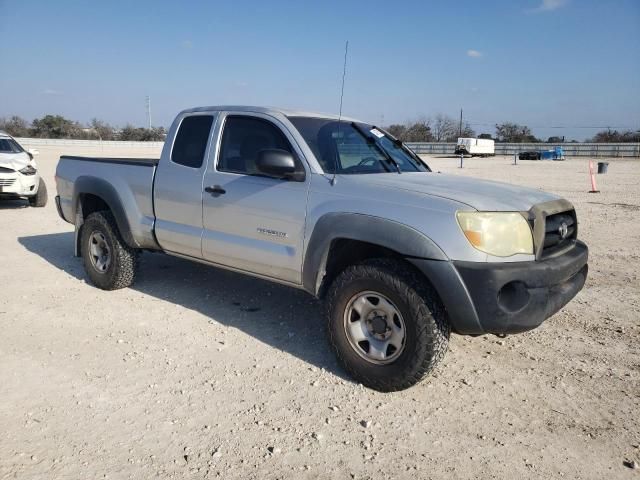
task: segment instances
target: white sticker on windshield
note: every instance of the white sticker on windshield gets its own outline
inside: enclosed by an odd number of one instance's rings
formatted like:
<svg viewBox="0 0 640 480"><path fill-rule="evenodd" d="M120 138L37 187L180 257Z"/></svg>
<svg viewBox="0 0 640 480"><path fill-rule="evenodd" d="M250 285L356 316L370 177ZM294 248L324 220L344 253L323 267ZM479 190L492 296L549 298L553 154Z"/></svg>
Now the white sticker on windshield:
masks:
<svg viewBox="0 0 640 480"><path fill-rule="evenodd" d="M374 128L370 130L370 133L377 137L377 138L381 138L385 136L382 132L375 128Z"/></svg>

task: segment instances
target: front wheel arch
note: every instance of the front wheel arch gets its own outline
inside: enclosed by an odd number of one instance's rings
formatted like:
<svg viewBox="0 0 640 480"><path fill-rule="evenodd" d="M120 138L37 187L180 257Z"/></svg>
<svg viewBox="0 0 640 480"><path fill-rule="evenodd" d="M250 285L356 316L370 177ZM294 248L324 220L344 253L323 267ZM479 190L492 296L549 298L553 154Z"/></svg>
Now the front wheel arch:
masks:
<svg viewBox="0 0 640 480"><path fill-rule="evenodd" d="M322 296L328 283L326 278L332 263L332 257L336 252L335 247L348 243L354 246L365 246L372 254L363 256L359 248L351 249L351 263L369 258L393 256L399 258L425 258L437 260L449 260L441 248L427 236L413 228L395 221L370 215L338 212L324 214L315 224L306 250L303 264L302 279L304 290L317 297Z"/></svg>

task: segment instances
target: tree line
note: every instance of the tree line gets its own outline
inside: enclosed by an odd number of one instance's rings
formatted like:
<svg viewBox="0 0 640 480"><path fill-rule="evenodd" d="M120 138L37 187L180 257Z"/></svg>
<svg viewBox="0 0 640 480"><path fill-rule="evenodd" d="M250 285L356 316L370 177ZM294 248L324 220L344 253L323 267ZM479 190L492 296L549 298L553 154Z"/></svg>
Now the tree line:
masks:
<svg viewBox="0 0 640 480"><path fill-rule="evenodd" d="M121 128L117 128L103 121L94 118L87 127L59 115L46 115L41 118L35 119L30 123L18 116L8 118L0 118L0 129L16 137L106 140L139 141L163 141L167 135L164 127L141 128L128 124ZM469 123L463 122L462 127L456 119L443 114L438 114L433 117L421 117L416 120L391 125L385 128L392 135L405 142L456 142L458 137L476 137L476 133ZM529 127L510 122L495 125L495 133L480 133L477 138L492 139L500 143L561 143L565 141L563 137L554 136L543 139L536 138ZM640 142L640 130L636 131L626 130L622 131L607 129L597 133L586 142L601 143L623 143Z"/></svg>
<svg viewBox="0 0 640 480"><path fill-rule="evenodd" d="M421 117L416 120L398 124L392 124L384 129L403 142L444 142L451 143L456 142L458 137L469 138L475 138L476 133L469 123L463 122L461 126L459 121L446 115L440 114L433 117ZM492 139L499 143L565 143L565 137L553 136L549 137L545 140L536 137L528 126L510 122L496 124L494 133L480 133L477 138ZM617 143L640 142L640 131L620 131L608 129L599 132L586 142L601 143Z"/></svg>
<svg viewBox="0 0 640 480"><path fill-rule="evenodd" d="M621 131L608 129L597 133L590 141L594 143L636 143L640 142L640 130L634 132L630 130Z"/></svg>
<svg viewBox="0 0 640 480"><path fill-rule="evenodd" d="M0 118L0 130L5 131L11 135L17 137L65 139L108 140L135 141L163 141L167 135L164 127L141 128L128 124L121 128L117 128L103 121L94 118L88 126L83 126L79 123L58 115L46 115L41 118L36 118L30 123L18 116L13 116L9 118Z"/></svg>
<svg viewBox="0 0 640 480"><path fill-rule="evenodd" d="M419 119L401 124L393 124L385 128L389 133L404 142L456 142L458 137L475 137L476 133L468 123L464 123L460 129L459 122L448 116L442 114L438 114L433 117L420 117Z"/></svg>

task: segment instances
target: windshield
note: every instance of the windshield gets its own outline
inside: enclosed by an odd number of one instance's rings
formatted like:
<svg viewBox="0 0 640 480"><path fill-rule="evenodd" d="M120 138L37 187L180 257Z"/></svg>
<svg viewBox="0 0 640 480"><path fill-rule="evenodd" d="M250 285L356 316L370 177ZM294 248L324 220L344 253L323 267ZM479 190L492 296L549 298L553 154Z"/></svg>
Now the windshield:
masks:
<svg viewBox="0 0 640 480"><path fill-rule="evenodd" d="M427 165L414 155L404 146L388 137L384 132L370 125L330 119L303 117L288 117L305 140L326 173L351 174L364 174L394 172L426 172L430 171Z"/></svg>

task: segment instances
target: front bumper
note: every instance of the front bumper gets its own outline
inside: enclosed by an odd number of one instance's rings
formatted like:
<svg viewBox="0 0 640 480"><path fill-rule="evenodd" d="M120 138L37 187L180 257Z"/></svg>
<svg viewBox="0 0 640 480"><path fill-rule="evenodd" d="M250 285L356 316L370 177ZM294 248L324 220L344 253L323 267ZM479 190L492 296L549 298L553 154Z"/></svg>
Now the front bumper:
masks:
<svg viewBox="0 0 640 480"><path fill-rule="evenodd" d="M17 172L13 173L0 173L0 196L11 197L28 196L32 196L37 193L39 181L39 176L37 173L33 175L24 175Z"/></svg>
<svg viewBox="0 0 640 480"><path fill-rule="evenodd" d="M411 260L432 282L447 310L452 329L458 333L471 335L490 333L497 334L518 333L535 328L566 305L584 286L588 270L588 247L582 242L576 241L571 247L561 254L540 261L503 263L447 262L415 259Z"/></svg>

